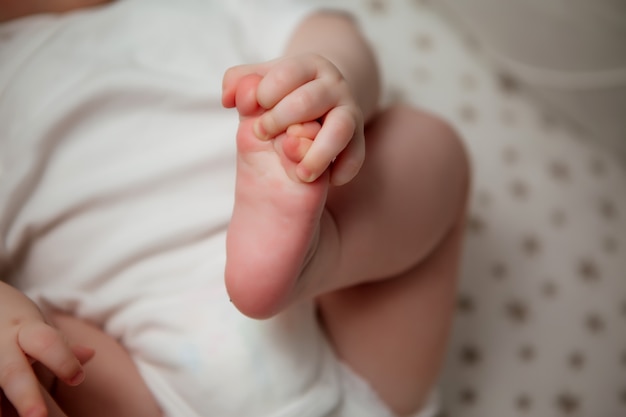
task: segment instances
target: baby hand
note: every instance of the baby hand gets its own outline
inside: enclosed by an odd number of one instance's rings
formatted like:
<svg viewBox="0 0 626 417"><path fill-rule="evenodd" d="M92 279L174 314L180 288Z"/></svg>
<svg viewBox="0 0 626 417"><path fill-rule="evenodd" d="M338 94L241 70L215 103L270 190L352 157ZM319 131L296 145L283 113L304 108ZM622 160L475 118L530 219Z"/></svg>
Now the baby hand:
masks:
<svg viewBox="0 0 626 417"><path fill-rule="evenodd" d="M351 92L348 84L337 67L328 60L318 55L310 54L284 58L259 64L237 66L228 70L224 76L222 102L225 107L235 107L235 94L240 80L247 75L255 73L263 77L257 89L257 100L260 106L266 110L258 119L254 127L256 136L261 140L269 140L286 131L290 126L313 121L320 121L322 126L296 169L297 176L304 182L311 182L315 180L331 166L331 184L341 185L350 181L358 172L362 165L365 156L364 127L363 115Z"/></svg>
<svg viewBox="0 0 626 417"><path fill-rule="evenodd" d="M37 361L62 381L72 386L80 384L85 379L81 363L88 361L93 355L93 350L82 346L70 347L59 332L45 322L43 317L33 302L20 292L7 284L0 282L0 386L4 395L3 400L11 403L20 417L32 417L47 416L47 411L38 380L32 366Z"/></svg>

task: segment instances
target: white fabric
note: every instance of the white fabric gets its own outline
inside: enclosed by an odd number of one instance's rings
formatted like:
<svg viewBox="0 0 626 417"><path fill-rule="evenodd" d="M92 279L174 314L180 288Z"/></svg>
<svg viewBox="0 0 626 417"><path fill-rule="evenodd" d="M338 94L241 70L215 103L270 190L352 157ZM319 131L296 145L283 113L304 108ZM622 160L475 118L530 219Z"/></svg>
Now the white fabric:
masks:
<svg viewBox="0 0 626 417"><path fill-rule="evenodd" d="M44 307L53 306L99 324L127 347L167 416L180 417L219 416L376 417L392 416L369 387L336 359L319 330L311 304L302 305L274 319L261 322L245 318L230 304L223 283L225 230L233 204L236 111L220 108L221 78L226 67L249 61L276 57L296 23L310 10L310 5L285 6L282 1L271 1L268 9L253 1L187 1L127 0L96 10L83 11L61 17L39 16L0 25L0 155L4 174L0 183L0 258L3 273ZM433 416L434 402L420 416Z"/></svg>

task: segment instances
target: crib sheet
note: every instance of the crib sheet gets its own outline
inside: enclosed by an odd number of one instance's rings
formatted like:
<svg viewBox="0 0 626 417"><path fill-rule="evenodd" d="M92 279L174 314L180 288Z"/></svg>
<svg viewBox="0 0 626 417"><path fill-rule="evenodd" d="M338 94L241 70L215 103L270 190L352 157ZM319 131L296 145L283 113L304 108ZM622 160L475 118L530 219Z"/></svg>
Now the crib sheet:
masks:
<svg viewBox="0 0 626 417"><path fill-rule="evenodd" d="M626 195L626 161L595 145L591 136L533 98L517 81L494 67L475 39L458 28L433 2L416 0L369 0L355 3L356 10L381 58L389 100L404 100L438 113L451 122L463 136L472 159L474 177L456 318L441 385L444 417L555 416L626 416Z"/></svg>

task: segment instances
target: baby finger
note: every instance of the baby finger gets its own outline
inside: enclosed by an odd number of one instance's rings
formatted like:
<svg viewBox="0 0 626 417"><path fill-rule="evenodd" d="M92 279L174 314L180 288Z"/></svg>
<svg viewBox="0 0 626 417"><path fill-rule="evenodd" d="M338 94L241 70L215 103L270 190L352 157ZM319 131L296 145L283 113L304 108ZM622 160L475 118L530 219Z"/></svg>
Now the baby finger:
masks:
<svg viewBox="0 0 626 417"><path fill-rule="evenodd" d="M363 131L362 131L355 134L355 137L333 162L330 181L332 185L337 186L343 185L349 182L357 175L361 168L365 159L365 143Z"/></svg>
<svg viewBox="0 0 626 417"><path fill-rule="evenodd" d="M36 322L23 327L18 335L18 343L22 350L29 356L38 361L59 378L68 384L73 386L81 383L84 378L84 373L81 364L59 332L55 329L42 322Z"/></svg>
<svg viewBox="0 0 626 417"><path fill-rule="evenodd" d="M317 79L303 85L291 92L283 98L273 107L263 114L257 121L254 127L256 136L262 140L268 140L283 132L291 125L318 119L326 115L329 110L334 108L339 99L339 95L336 89L330 88L325 80ZM261 103L264 108L266 106Z"/></svg>
<svg viewBox="0 0 626 417"><path fill-rule="evenodd" d="M39 387L39 383L33 372L31 367L26 357L16 349L5 352L3 348L0 352L0 387L4 394L2 410L8 412L13 406L20 417L43 417L47 415L45 404Z"/></svg>
<svg viewBox="0 0 626 417"><path fill-rule="evenodd" d="M330 164L349 144L359 126L358 119L347 107L336 107L329 112L324 119L321 129L304 158L297 167L296 172L299 178L305 182L311 182L315 180L328 168Z"/></svg>

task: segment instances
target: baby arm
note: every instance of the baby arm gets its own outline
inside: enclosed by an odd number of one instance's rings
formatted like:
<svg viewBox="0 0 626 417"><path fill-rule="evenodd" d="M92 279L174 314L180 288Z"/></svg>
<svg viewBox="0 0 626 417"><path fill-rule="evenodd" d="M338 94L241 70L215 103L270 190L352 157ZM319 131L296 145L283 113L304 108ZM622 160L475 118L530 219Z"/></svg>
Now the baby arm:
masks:
<svg viewBox="0 0 626 417"><path fill-rule="evenodd" d="M2 401L8 401L15 409L20 417L38 417L47 415L46 403L32 365L37 362L66 384L73 386L80 384L84 378L84 372L81 364L89 360L93 355L93 350L82 346L69 347L63 336L54 328L46 323L41 313L34 303L19 291L0 280L0 387L3 393ZM6 404L1 408L6 409Z"/></svg>
<svg viewBox="0 0 626 417"><path fill-rule="evenodd" d="M0 22L4 22L34 14L43 13L60 13L67 12L72 10L95 6L104 3L110 2L112 0L48 0L44 1L38 0L0 0Z"/></svg>
<svg viewBox="0 0 626 417"><path fill-rule="evenodd" d="M226 72L223 83L223 103L225 107L236 107L235 94L240 81L249 74L259 74L262 78L256 93L258 104L267 111L255 123L255 135L262 140L271 139L286 131L290 125L319 120L323 126L295 170L300 181L311 182L318 178L327 168L331 167L331 184L341 185L350 181L358 172L363 162L365 153L364 124L375 112L380 90L379 75L375 59L370 48L353 21L346 16L325 12L312 15L299 26L291 38L283 58L263 63L233 67Z"/></svg>

